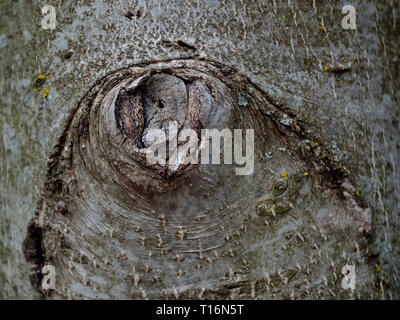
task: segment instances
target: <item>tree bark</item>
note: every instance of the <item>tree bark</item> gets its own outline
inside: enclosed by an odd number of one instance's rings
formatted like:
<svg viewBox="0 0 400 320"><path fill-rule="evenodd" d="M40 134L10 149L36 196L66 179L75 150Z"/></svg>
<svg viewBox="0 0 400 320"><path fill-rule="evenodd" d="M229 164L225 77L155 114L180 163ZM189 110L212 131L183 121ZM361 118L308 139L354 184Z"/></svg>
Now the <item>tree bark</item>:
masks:
<svg viewBox="0 0 400 320"><path fill-rule="evenodd" d="M357 30L342 28L342 1L258 1L218 2L157 1L147 0L134 3L102 1L5 3L1 4L0 49L2 58L1 141L0 298L127 298L131 299L156 298L364 298L398 299L399 291L399 185L399 67L399 5L393 1L356 2ZM181 125L199 131L203 128L255 129L254 173L247 176L235 176L234 165L205 165L183 166L173 169L151 166L132 148L145 146L144 135L150 126L161 126L166 113ZM41 28L41 7L47 4L56 7L57 25L55 30ZM356 290L342 288L342 268L346 265L356 266ZM56 288L45 291L42 286L44 265L56 266Z"/></svg>

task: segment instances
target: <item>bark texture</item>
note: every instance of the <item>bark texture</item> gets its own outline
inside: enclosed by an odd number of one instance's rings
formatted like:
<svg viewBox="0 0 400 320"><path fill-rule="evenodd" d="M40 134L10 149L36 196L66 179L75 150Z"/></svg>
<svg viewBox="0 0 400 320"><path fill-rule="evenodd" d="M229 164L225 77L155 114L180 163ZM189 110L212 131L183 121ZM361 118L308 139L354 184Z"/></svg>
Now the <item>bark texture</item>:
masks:
<svg viewBox="0 0 400 320"><path fill-rule="evenodd" d="M399 6L393 1L357 2L357 31L342 29L341 1L287 1L190 2L175 1L156 2L90 1L53 3L57 10L57 30L40 29L41 6L49 3L2 3L1 13L9 18L1 22L2 86L1 115L1 191L0 298L254 298L399 298L399 206L398 202L399 126ZM233 166L181 166L174 169L148 166L139 150L146 145L146 130L151 127L163 128L163 121L172 118L181 128L255 128L255 166L253 176L235 176ZM41 266L52 263L56 268L56 290L40 290ZM356 290L343 290L341 269L346 264L356 265Z"/></svg>

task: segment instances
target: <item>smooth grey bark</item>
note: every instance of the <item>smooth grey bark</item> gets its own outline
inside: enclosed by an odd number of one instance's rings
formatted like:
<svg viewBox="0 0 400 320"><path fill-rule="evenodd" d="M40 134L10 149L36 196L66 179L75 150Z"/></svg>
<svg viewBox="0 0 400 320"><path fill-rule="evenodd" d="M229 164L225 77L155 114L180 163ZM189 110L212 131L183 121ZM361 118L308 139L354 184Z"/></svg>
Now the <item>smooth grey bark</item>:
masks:
<svg viewBox="0 0 400 320"><path fill-rule="evenodd" d="M22 244L28 223L36 210L47 171L47 162L72 110L96 80L114 70L134 64L174 59L198 57L221 62L234 68L260 87L275 103L305 122L308 132L319 142L329 147L337 162L344 166L357 188L357 194L365 200L371 210L370 234L350 237L334 223L326 233L327 241L311 235L303 242L299 241L285 254L281 254L283 244L280 234L276 233L278 245L274 246L274 229L269 230L267 245L263 247L264 235L253 235L260 246L259 255L252 260L248 268L254 271L254 280L261 274L261 265L272 275L276 288L260 288L258 284L243 289L248 296L255 298L309 297L314 298L398 298L399 290L399 172L399 43L399 7L396 1L361 1L353 3L357 11L357 31L341 29L343 1L234 1L204 1L193 2L175 1L138 1L134 3L119 1L83 1L78 4L72 1L1 2L2 19L0 24L1 82L1 120L2 140L0 149L1 169L0 298L38 298L28 279L30 267L23 257ZM141 297L129 291L132 284L121 284L119 277L105 276L104 280L109 288L97 295L84 289L75 289L76 297L101 297L110 298ZM357 291L340 290L341 267L349 262L355 264L357 272ZM57 12L57 30L40 29L41 7L46 4L55 5ZM285 284L286 267L298 261L302 270L295 280ZM344 73L325 71L323 67L349 63L352 67ZM240 292L227 288L213 293L215 297L240 297ZM35 91L34 79L41 73L51 76ZM288 225L297 233L296 223L288 219ZM196 49L181 45L178 40L195 45ZM314 264L308 257L317 258L319 254L324 257ZM51 89L47 97L42 96L44 87ZM149 289L145 295L150 298L157 295ZM311 251L316 240L320 251ZM192 288L195 297L202 288ZM274 150L274 157L280 158L279 150ZM260 222L250 218L249 225ZM332 260L332 268L324 264ZM229 270L222 260L221 266Z"/></svg>

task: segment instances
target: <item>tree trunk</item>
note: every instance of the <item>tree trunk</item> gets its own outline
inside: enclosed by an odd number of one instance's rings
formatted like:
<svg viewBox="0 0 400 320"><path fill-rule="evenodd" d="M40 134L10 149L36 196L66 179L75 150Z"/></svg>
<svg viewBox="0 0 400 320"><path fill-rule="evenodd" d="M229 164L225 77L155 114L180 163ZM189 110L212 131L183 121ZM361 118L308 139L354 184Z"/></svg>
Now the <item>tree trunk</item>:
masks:
<svg viewBox="0 0 400 320"><path fill-rule="evenodd" d="M355 2L357 30L342 28L344 1L182 1L98 1L59 1L0 4L3 19L0 25L1 80L1 131L0 298L125 298L129 299L228 298L264 299L269 298L376 298L397 299L399 294L399 183L399 42L399 3L392 1ZM228 164L181 164L173 167L171 154L166 164L151 164L142 152L148 145L150 128L158 128L170 133L166 120L179 125L178 134L185 128L195 130L200 146L202 129L254 129L254 171L238 176L238 163ZM56 9L56 29L43 29L41 7L50 4ZM342 267L355 266L355 290L347 289ZM55 267L55 287L46 288L46 275L45 266Z"/></svg>

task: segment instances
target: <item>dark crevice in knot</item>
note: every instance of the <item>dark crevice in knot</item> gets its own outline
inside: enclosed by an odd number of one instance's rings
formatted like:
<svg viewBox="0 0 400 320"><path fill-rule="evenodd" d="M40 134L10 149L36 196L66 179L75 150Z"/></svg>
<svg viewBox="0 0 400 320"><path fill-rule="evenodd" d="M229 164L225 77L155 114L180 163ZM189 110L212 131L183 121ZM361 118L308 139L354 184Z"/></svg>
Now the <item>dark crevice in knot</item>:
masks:
<svg viewBox="0 0 400 320"><path fill-rule="evenodd" d="M121 90L115 102L115 115L117 127L133 146L141 149L150 147L152 142L150 133L152 129L159 129L165 132L166 139L173 137L169 131L171 125L176 126L178 137L182 129L192 129L196 131L200 143L201 138L200 133L202 129L206 127L211 109L216 107L215 102L212 98L209 89L202 79L196 79L192 77L189 81L178 76L168 73L161 72L150 75L135 88L126 90ZM166 140L166 161L168 164L169 158L169 148L177 148L186 142L178 140L178 144L173 146ZM168 177L171 173L167 171L161 174Z"/></svg>
<svg viewBox="0 0 400 320"><path fill-rule="evenodd" d="M41 270L45 262L45 254L42 245L42 228L37 224L33 221L31 221L28 226L27 231L27 236L24 240L23 245L23 251L25 258L28 262L32 264L30 278L33 288L39 292L41 292L41 284L43 277Z"/></svg>
<svg viewBox="0 0 400 320"><path fill-rule="evenodd" d="M143 147L142 139L142 135L144 123L144 117L142 103L142 96L141 92L137 90L121 92L117 99L116 103L115 114L117 122L117 126L123 133L127 138L132 140L134 144L139 147Z"/></svg>

